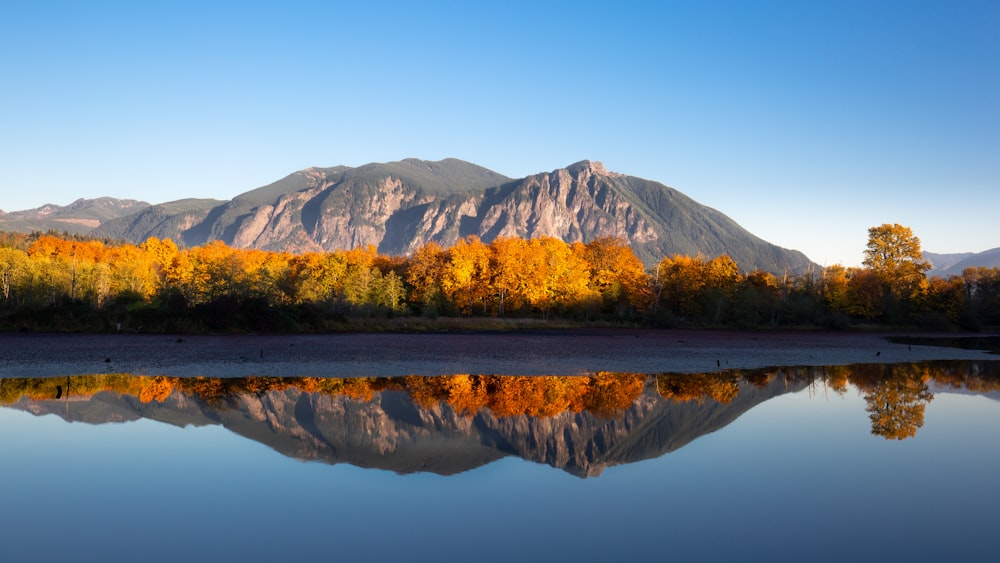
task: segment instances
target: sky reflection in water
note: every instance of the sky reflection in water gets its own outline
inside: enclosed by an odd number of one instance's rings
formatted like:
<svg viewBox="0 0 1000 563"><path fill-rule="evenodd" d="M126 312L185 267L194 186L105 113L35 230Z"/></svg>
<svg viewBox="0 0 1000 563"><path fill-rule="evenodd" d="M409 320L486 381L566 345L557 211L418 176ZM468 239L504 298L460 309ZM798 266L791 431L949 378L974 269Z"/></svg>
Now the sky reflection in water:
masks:
<svg viewBox="0 0 1000 563"><path fill-rule="evenodd" d="M355 412L342 418L349 424L378 420L394 434L418 425L414 411L444 430L477 428L473 437L497 451L544 457L560 449L516 442L515 420L536 434L563 423L588 438L594 463L603 462L599 477L588 479L513 455L477 466L484 451L471 449L472 458L437 467L472 467L446 477L431 472L397 473L411 463L382 461L383 469L364 469L345 463L305 463L264 445L292 425L273 416L254 430L256 439L245 439L218 425L179 427L145 418L118 424L69 424L56 415L74 402L22 399L0 410L0 472L6 480L0 517L8 560L268 560L312 557L343 560L754 560L993 560L993 525L1000 517L1000 497L993 485L1000 465L1000 403L995 390L985 396L929 384L934 394L914 435L900 440L873 436L866 395L850 377L844 392L836 392L839 371L823 378L791 383L775 377L761 388L741 379L738 395L723 404L710 397L674 403L654 393L667 380L644 376L643 390L620 420L610 422L581 409L527 422L528 417L455 416L447 402L406 411L396 402L407 393L398 389L377 392L370 401L329 394L311 404ZM279 391L257 391L278 413L287 406L303 420L315 421L313 437L322 436L340 459L372 460L363 442L333 441L362 433L358 426L338 435L335 424L303 411L308 402L298 390L286 387ZM126 397L127 408L184 425L180 412L210 414L217 411L177 401L177 389L162 405L177 407L164 414L158 402ZM432 452L449 433L416 432L405 455ZM998 366L979 362L973 371L967 363L934 363L935 374L995 373ZM88 399L113 405L121 415L119 394L103 392ZM223 408L236 422L248 401ZM36 416L19 409L43 407L56 414ZM732 409L737 421L725 424L725 409ZM369 448L386 447L373 438Z"/></svg>

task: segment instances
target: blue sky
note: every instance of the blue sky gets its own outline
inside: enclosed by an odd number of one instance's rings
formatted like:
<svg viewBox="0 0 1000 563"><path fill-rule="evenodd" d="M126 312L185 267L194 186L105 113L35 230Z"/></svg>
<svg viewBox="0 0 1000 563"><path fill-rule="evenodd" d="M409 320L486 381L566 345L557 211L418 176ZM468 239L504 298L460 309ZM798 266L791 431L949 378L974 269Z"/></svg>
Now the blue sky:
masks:
<svg viewBox="0 0 1000 563"><path fill-rule="evenodd" d="M765 240L802 251L821 265L860 263L869 227L884 223L908 224L931 252L983 251L1000 245L1000 3L993 1L840 1L480 2L59 2L7 0L0 7L0 208L9 211L106 195L158 203L188 197L228 198L306 167L456 157L517 177L555 169L583 159L600 160L611 170L660 181L728 215Z"/></svg>

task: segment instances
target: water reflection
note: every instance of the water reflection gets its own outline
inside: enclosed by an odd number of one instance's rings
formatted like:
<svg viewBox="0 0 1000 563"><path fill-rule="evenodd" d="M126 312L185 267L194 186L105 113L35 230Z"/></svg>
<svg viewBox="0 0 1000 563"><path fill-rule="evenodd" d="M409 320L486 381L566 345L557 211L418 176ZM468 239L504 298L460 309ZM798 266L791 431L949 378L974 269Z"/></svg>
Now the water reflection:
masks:
<svg viewBox="0 0 1000 563"><path fill-rule="evenodd" d="M569 376L527 377L460 374L436 377L340 378L179 378L111 374L44 379L30 378L0 378L0 404L38 414L55 414L67 420L100 424L145 418L182 426L220 425L293 458L393 470L399 473L426 471L442 474L458 473L512 455L557 467L577 476L596 476L609 466L661 456L726 425L761 402L786 393L811 388L842 394L854 389L863 394L873 435L896 440L913 437L923 425L926 406L934 399L932 388L979 394L1000 392L1000 362L943 361L906 364L735 370L714 374L659 374L601 373L588 377Z"/></svg>

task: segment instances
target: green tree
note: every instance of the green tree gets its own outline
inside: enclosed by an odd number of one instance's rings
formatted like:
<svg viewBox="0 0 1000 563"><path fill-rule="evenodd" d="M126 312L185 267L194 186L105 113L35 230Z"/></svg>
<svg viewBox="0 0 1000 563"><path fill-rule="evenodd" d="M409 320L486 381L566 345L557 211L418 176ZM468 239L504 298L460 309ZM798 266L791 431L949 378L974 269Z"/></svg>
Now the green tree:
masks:
<svg viewBox="0 0 1000 563"><path fill-rule="evenodd" d="M27 253L22 250L12 248L0 247L0 298L5 303L10 303L14 294L16 293L16 289L30 273L31 265Z"/></svg>

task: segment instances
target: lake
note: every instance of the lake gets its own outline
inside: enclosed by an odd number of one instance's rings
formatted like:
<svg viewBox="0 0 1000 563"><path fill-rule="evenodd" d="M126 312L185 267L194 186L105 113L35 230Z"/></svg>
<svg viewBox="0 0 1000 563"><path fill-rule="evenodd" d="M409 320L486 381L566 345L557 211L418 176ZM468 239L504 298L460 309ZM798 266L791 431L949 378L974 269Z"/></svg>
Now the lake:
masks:
<svg viewBox="0 0 1000 563"><path fill-rule="evenodd" d="M359 339L255 340L243 363L209 357L218 340L174 362L152 360L161 375L91 371L93 358L70 362L68 350L117 355L108 364L142 361L138 340L6 339L0 371L0 473L6 481L0 517L5 561L343 560L348 561L803 561L992 561L996 559L995 527L1000 518L1000 362L985 352L930 347L878 337L791 341L747 335L663 333L617 336L617 347L601 348L605 334L579 347L579 336L494 336L506 351L486 354L490 363L509 354L513 368L540 363L549 375L469 371L430 375L426 371L461 364L481 368L489 336L423 339L412 376L397 363L412 338L377 337L372 347L386 349L384 370L377 355L363 359L369 376L252 375L294 364L295 353L276 354L295 342L310 373L327 363L335 374L347 369L316 350L339 349L357 368ZM835 358L840 351L845 363L756 366L789 357ZM649 366L653 357L662 370L608 371L600 357L623 351L606 364ZM441 340L450 355L431 362ZM187 373L197 361L206 370L200 378ZM578 369L588 356L599 366ZM62 369L39 378L38 369Z"/></svg>

